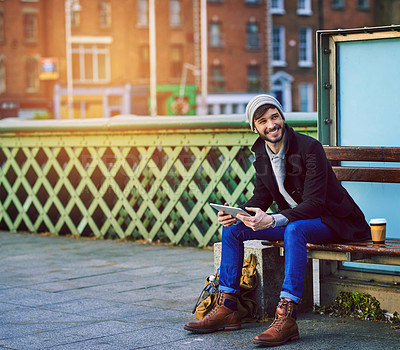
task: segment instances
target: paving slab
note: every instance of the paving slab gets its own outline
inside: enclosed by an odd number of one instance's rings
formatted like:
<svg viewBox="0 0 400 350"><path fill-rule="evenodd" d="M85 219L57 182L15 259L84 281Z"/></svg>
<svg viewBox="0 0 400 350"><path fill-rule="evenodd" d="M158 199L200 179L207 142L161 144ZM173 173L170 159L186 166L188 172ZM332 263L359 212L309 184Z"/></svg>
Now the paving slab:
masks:
<svg viewBox="0 0 400 350"><path fill-rule="evenodd" d="M214 273L213 250L193 248L142 244L127 242L68 238L64 237L0 231L0 349L28 350L41 349L79 350L172 349L214 349L259 349L252 342L254 336L266 329L269 323L245 323L242 330L233 332L220 332L202 335L193 334L183 329L184 322L195 319L191 311L208 275ZM299 315L300 340L284 345L279 349L324 349L328 350L347 349L398 349L400 342L400 330L394 329L387 323L334 318L311 313Z"/></svg>

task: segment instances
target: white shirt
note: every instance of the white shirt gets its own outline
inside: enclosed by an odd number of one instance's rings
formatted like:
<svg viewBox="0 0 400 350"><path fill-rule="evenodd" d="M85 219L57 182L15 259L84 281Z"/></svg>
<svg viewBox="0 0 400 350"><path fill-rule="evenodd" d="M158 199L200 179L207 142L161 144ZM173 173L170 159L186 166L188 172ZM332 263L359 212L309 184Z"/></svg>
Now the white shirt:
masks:
<svg viewBox="0 0 400 350"><path fill-rule="evenodd" d="M282 195L288 204L290 208L294 208L298 205L285 189L284 184L286 174L285 167L285 152L286 140L280 151L276 154L273 153L265 142L265 147L268 155L270 159L272 168L278 187L279 191ZM284 215L280 214L273 214L274 219L276 224L272 227L278 226L282 226L286 225L289 221Z"/></svg>

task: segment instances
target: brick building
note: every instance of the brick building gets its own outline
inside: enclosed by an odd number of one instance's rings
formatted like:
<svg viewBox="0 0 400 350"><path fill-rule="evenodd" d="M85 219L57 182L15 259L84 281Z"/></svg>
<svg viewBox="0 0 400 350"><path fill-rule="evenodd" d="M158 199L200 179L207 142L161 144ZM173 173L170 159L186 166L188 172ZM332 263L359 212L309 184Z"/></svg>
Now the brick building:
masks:
<svg viewBox="0 0 400 350"><path fill-rule="evenodd" d="M45 108L51 108L51 101L46 98L46 86L39 88L38 79L38 60L44 53L46 49L45 44L45 30L43 20L44 9L42 3L35 3L27 1L3 1L0 1L0 112L2 117L13 116L17 116L18 109L27 107L36 108L40 107Z"/></svg>
<svg viewBox="0 0 400 350"><path fill-rule="evenodd" d="M247 92L257 92L261 90L268 90L269 86L268 75L268 57L266 11L265 1L234 1L208 1L209 46L208 53L210 84L209 93L222 92L242 93Z"/></svg>
<svg viewBox="0 0 400 350"><path fill-rule="evenodd" d="M121 113L148 114L149 76L149 55L148 0L71 0L71 54L73 86L74 117L83 117L110 116ZM21 109L26 113L31 109L35 111L47 110L56 117L67 118L67 68L65 12L65 0L0 0L0 113L2 117L21 115ZM179 84L184 63L194 63L194 39L196 35L193 23L193 2L189 0L171 0L169 1L157 1L156 13L157 67L157 87L159 91L159 114L167 114L166 103ZM52 58L56 74L41 80L41 58ZM187 84L194 84L194 76L188 73Z"/></svg>
<svg viewBox="0 0 400 350"><path fill-rule="evenodd" d="M286 111L314 111L316 99L315 92L316 63L315 56L315 32L319 28L318 17L318 0L298 1L282 1L271 1L272 25L272 31L271 42L273 54L271 59L271 63L273 68L271 90L278 98Z"/></svg>
<svg viewBox="0 0 400 350"><path fill-rule="evenodd" d="M359 0L355 1L345 0L335 0L333 1L321 1L320 6L320 28L322 29L359 28L391 24L387 22L379 15L380 11L380 5L387 0L380 1L374 0Z"/></svg>
<svg viewBox="0 0 400 350"><path fill-rule="evenodd" d="M66 25L65 3L71 2L71 51L74 117L85 118L129 113L144 115L149 114L149 31L148 0L0 0L0 117L48 114L58 118L68 118L68 103ZM208 110L209 114L228 113L243 113L246 102L256 93L271 92L280 99L286 111L316 111L316 77L315 32L319 29L349 28L391 24L400 21L400 0L214 0L207 0L208 47ZM180 93L179 87L184 70L187 77L185 95L192 99L189 114L196 113L193 96L200 93L200 0L156 0L157 101L159 114L173 114L172 104Z"/></svg>

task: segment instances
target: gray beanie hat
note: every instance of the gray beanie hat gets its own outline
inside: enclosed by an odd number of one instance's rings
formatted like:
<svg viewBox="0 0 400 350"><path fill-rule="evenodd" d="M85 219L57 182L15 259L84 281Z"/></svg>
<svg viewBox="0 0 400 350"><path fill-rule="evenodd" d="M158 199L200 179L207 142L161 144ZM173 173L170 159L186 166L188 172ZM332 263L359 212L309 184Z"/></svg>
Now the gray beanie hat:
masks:
<svg viewBox="0 0 400 350"><path fill-rule="evenodd" d="M247 105L246 110L246 116L250 125L252 131L254 131L254 125L253 121L255 112L259 107L263 105L270 104L276 107L284 120L285 120L283 109L281 105L277 99L270 95L262 94L256 96L251 99Z"/></svg>

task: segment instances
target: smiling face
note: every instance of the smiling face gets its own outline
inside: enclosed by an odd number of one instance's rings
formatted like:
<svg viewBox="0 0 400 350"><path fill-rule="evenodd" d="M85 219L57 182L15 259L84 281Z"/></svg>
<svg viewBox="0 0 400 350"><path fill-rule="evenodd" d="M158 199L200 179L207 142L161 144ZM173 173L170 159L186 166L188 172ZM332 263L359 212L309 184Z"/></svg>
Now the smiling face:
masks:
<svg viewBox="0 0 400 350"><path fill-rule="evenodd" d="M254 123L255 132L257 132L261 138L276 149L281 147L283 143L283 138L285 133L284 124L284 120L277 108L271 107L260 117L255 120Z"/></svg>

